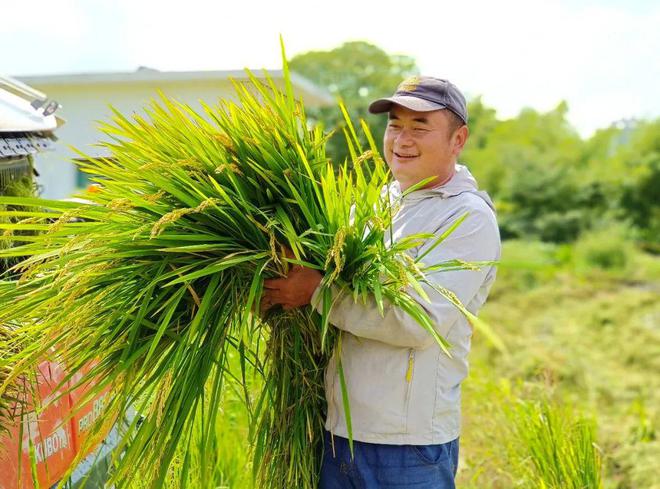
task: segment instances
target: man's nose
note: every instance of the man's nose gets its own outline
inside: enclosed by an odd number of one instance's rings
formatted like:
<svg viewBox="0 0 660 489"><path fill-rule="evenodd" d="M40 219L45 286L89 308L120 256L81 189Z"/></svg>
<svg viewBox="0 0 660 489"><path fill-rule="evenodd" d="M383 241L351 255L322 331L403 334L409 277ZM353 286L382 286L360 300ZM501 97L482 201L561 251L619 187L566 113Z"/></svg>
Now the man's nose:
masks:
<svg viewBox="0 0 660 489"><path fill-rule="evenodd" d="M400 145L406 146L411 144L412 142L412 134L411 130L403 128L399 133L396 138L395 142Z"/></svg>

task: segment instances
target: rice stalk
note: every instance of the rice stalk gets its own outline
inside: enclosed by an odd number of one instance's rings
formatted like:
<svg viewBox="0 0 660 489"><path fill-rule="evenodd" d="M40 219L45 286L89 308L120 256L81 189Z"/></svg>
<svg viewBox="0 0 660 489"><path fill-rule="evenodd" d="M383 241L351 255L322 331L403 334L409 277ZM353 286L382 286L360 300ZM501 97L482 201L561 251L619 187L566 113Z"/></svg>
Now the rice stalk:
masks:
<svg viewBox="0 0 660 489"><path fill-rule="evenodd" d="M19 416L24 407L21 403L22 396L19 395L20 390L18 382L8 382L9 378L13 376L13 363L11 359L20 349L15 340L17 325L12 322L1 322L0 327L0 387L0 404L0 434L4 433L14 417ZM0 222L9 225L2 233L2 239L0 239L0 249L8 249L21 243L21 235L31 235L31 231L22 231L14 226L17 222L33 219L25 215L27 209L20 206L0 204L0 211L4 214L0 218ZM15 197L32 197L37 193L31 177L32 169L30 160L29 175L10 182L0 190L0 194ZM8 270L18 263L20 259L16 257L2 257L0 261L0 274L6 274Z"/></svg>
<svg viewBox="0 0 660 489"><path fill-rule="evenodd" d="M582 416L577 416L568 408L552 404L545 399L537 402L521 401L511 410L510 417L516 437L516 444L513 448L515 457L520 459L529 487L553 489L602 489L602 465L600 452L595 442L595 427L593 421Z"/></svg>

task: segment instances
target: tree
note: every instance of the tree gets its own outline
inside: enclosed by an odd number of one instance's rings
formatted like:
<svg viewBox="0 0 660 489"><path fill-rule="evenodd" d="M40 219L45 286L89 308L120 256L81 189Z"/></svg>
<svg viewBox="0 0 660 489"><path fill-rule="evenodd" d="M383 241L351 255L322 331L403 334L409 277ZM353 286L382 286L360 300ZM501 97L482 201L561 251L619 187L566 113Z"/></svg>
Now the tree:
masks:
<svg viewBox="0 0 660 489"><path fill-rule="evenodd" d="M577 163L585 158L584 143L566 119L568 107L564 101L554 109L544 113L528 108L522 110L517 117L505 120L497 120L493 110L484 106L479 98L470 102L470 117L471 137L461 159L467 162L482 187L493 195L498 206L500 227L503 237L532 238L558 242L570 241L576 238L582 230L589 228L594 220L602 216L607 206L607 199L600 185L588 176L588 170L578 167Z"/></svg>
<svg viewBox="0 0 660 489"><path fill-rule="evenodd" d="M619 147L614 159L617 166L624 169L619 176L621 191L620 206L623 217L627 218L640 232L640 236L646 249L655 253L660 253L660 205L657 195L660 188L660 118L653 121L642 121L630 130L629 139Z"/></svg>
<svg viewBox="0 0 660 489"><path fill-rule="evenodd" d="M409 56L391 55L374 45L363 41L352 41L328 51L311 51L297 55L290 60L290 66L292 70L326 89L345 103L354 123L363 118L367 121L377 142L381 141L384 133L385 121L383 117L369 114L367 109L370 102L381 97L390 96L401 81L408 77L419 73L415 60ZM328 143L328 154L335 162L342 162L348 155L342 130L344 126L342 114L337 106L309 110L309 116L322 123L327 131L336 131Z"/></svg>

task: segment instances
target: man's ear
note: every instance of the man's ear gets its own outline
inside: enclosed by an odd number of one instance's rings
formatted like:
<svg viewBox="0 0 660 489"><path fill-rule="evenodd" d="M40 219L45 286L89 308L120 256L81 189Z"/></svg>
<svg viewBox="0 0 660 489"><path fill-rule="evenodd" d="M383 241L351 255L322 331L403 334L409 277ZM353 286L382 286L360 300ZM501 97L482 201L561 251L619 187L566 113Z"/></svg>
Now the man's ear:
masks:
<svg viewBox="0 0 660 489"><path fill-rule="evenodd" d="M452 152L456 157L460 154L464 147L466 143L469 136L469 130L467 125L463 125L456 130L453 136L452 141Z"/></svg>

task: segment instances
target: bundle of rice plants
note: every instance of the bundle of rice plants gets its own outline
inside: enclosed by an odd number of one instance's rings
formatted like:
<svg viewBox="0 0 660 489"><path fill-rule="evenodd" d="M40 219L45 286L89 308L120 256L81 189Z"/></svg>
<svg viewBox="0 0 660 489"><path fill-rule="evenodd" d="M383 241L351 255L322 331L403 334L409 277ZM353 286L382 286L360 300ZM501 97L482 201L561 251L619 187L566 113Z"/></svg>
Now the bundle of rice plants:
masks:
<svg viewBox="0 0 660 489"><path fill-rule="evenodd" d="M406 250L434 237L420 234L392 244L387 237L397 204L380 195L390 176L372 141L365 152L347 118L350 162L344 162L337 173L325 154L326 137L320 128L309 129L303 105L294 95L285 61L283 91L268 76L263 83L249 73L250 84L235 83L238 104L225 101L214 107L205 105L203 114L163 96L131 120L115 110L113 121L101 125L112 158L89 158L77 164L99 185L99 190L79 195L90 204L15 197L0 197L0 204L25 206L32 220L19 225L19 229L38 233L24 238L29 243L0 252L0 256L25 258L14 268L21 277L0 283L0 323L20 320L21 353L11 358L15 369L3 385L55 348L55 360L65 363L71 375L93 360L98 363L82 380L98 379L89 397L112 385L103 423L112 424L132 405L140 414L128 428L115 461L112 483L124 488L138 472L148 486L161 487L177 450L194 442L202 449L214 447L221 395L228 382L243 388L249 414L254 476L259 487L315 487L320 467L324 405L322 374L333 347L341 338L328 323L328 307L319 315L310 308L273 311L262 317L258 312L264 278L284 276L291 265L303 265L324 271L321 296L329 300L331 286L360 300L372 295L381 309L388 303L404 309L446 349L423 307L410 296L413 289L426 298L424 265L411 259ZM246 386L248 369L263 376L263 388L256 398ZM181 481L189 479L192 463L185 456L180 464ZM467 266L457 261L434 266L434 270ZM90 445L105 433L100 426ZM351 412L343 386L347 416ZM448 292L447 297L469 315ZM238 355L239 362L229 362L230 355Z"/></svg>

